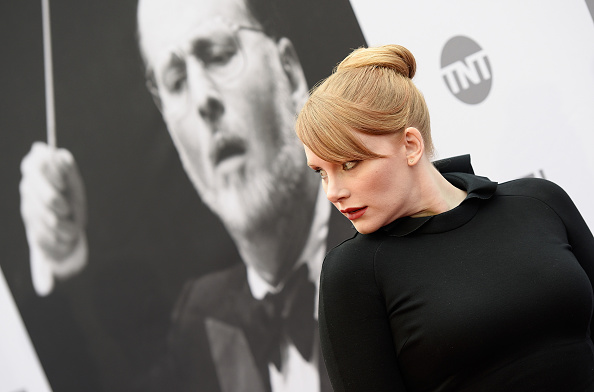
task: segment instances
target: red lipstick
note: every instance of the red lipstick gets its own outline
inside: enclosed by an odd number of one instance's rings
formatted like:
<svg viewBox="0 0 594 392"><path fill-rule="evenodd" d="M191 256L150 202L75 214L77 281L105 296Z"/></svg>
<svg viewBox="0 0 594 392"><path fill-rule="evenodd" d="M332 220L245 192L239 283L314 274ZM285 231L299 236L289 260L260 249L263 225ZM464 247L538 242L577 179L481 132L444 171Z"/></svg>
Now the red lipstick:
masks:
<svg viewBox="0 0 594 392"><path fill-rule="evenodd" d="M340 211L350 220L355 220L361 217L366 212L367 208L368 207L364 207L360 208L350 208L342 210Z"/></svg>

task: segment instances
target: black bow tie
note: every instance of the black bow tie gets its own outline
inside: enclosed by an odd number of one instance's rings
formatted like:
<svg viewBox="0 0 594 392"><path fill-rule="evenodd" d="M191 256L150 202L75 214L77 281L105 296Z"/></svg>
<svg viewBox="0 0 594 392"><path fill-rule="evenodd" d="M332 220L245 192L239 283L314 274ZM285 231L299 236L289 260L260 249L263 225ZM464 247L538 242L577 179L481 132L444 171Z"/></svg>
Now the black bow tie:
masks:
<svg viewBox="0 0 594 392"><path fill-rule="evenodd" d="M261 302L269 319L271 336L275 342L269 353L269 361L275 364L278 370L281 366L280 341L283 333L289 338L306 360L310 360L312 355L314 334L317 327L317 323L314 318L315 294L315 284L309 280L307 264L302 264L289 278L280 292L273 294L268 294Z"/></svg>
<svg viewBox="0 0 594 392"><path fill-rule="evenodd" d="M314 318L315 294L315 284L308 279L308 264L304 264L291 274L280 292L266 295L264 299L250 301L249 308L242 312L245 318L242 323L254 357L260 362L273 363L280 371L281 365L281 357L280 344L283 337L288 337L304 358L309 361L312 357L314 336L317 329L317 322Z"/></svg>

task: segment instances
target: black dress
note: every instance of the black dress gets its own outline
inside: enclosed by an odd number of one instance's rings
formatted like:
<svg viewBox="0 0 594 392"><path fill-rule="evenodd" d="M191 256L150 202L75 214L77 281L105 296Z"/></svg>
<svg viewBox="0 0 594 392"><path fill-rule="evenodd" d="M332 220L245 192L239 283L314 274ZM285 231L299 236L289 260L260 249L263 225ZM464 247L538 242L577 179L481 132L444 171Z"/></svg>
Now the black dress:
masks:
<svg viewBox="0 0 594 392"><path fill-rule="evenodd" d="M319 320L324 358L335 391L505 391L594 391L594 355L591 333L593 304L592 283L594 276L594 238L567 194L553 183L540 179L522 179L500 184L466 173L443 173L446 179L469 194L464 202L453 210L432 217L399 219L370 235L357 234L331 251L324 261L321 278Z"/></svg>

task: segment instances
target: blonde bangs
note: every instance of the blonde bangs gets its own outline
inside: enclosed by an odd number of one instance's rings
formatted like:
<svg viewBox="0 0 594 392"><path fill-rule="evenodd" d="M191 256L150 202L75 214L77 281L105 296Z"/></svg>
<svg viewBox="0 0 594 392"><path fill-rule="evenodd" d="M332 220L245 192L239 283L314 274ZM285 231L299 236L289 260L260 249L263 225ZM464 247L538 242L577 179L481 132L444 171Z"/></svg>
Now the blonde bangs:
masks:
<svg viewBox="0 0 594 392"><path fill-rule="evenodd" d="M367 148L353 132L358 130L353 122L346 115L349 111L348 104L344 106L336 102L337 97L329 97L324 94L313 94L301 111L296 122L296 129L297 135L304 145L319 157L329 162L338 163L355 160L362 160L383 157Z"/></svg>

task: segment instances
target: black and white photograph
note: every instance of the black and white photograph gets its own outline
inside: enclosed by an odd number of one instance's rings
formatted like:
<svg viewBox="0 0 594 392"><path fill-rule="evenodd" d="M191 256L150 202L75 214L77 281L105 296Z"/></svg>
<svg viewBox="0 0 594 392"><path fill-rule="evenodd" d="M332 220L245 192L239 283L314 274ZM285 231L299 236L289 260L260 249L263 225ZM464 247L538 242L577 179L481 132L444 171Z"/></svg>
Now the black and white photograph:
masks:
<svg viewBox="0 0 594 392"><path fill-rule="evenodd" d="M14 63L14 85L8 107L28 112L13 113L3 127L15 129L4 144L12 162L12 222L20 247L12 246L18 260L3 260L2 268L53 391L155 390L252 391L331 390L320 354L316 322L317 278L326 250L354 232L349 222L333 209L323 194L318 177L306 165L302 146L293 131L294 118L310 89L350 48L366 45L348 1L304 2L179 0L175 1L145 0L101 5L50 3L55 118L54 141L46 135L44 93L44 41L41 3L10 2L10 13L23 15L13 22L14 53L29 69ZM328 25L328 15L341 16Z"/></svg>

